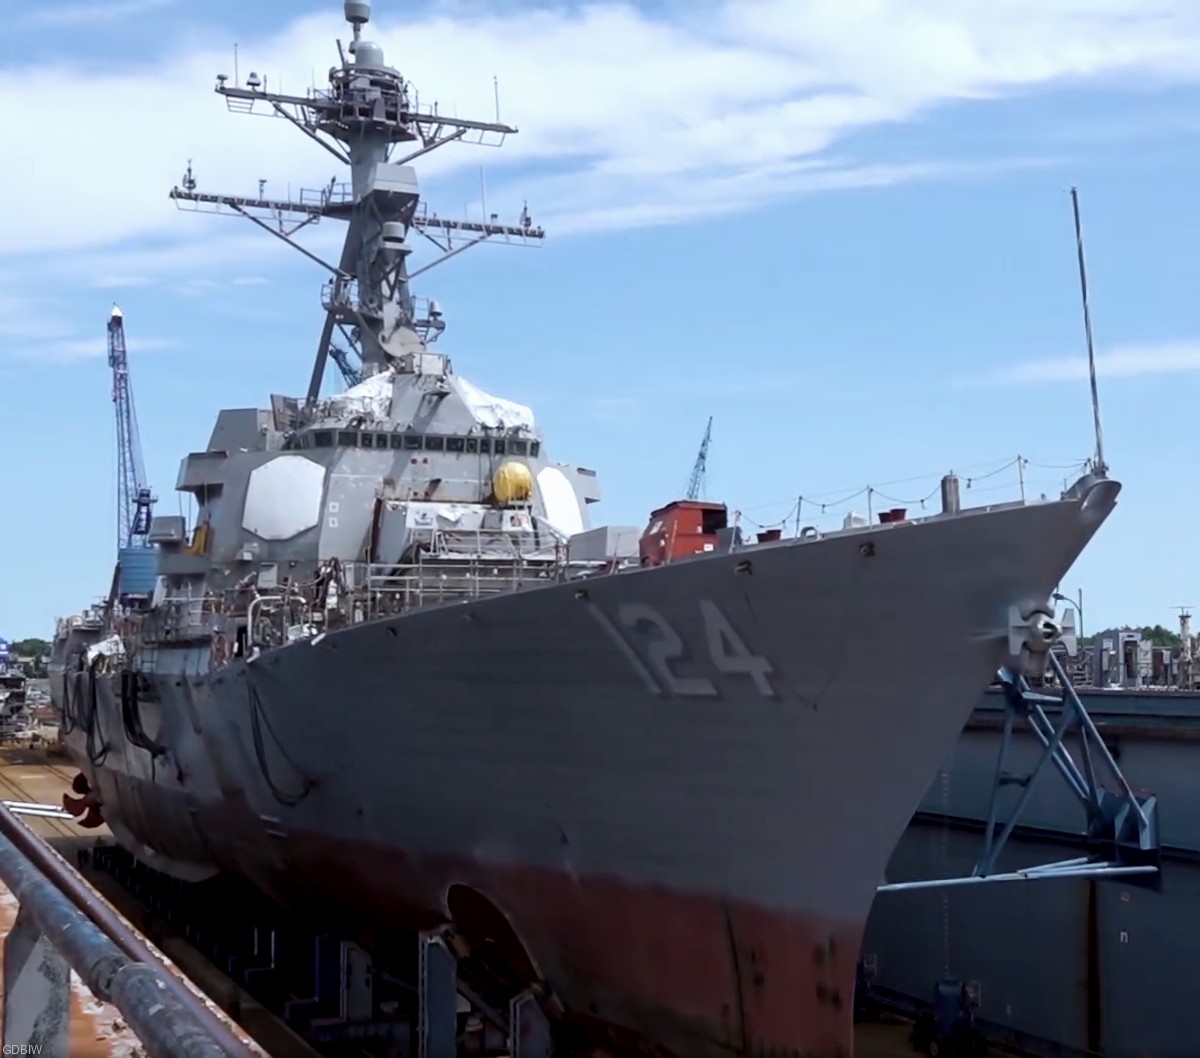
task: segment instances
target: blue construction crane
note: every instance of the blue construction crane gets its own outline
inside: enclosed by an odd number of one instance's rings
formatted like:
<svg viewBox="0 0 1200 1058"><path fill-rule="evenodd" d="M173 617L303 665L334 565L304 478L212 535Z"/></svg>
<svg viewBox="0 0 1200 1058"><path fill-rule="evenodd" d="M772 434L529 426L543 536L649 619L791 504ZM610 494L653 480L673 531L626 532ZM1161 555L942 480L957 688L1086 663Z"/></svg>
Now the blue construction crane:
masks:
<svg viewBox="0 0 1200 1058"><path fill-rule="evenodd" d="M330 344L329 349L329 355L335 362L347 386L353 387L363 381L362 371L354 366L347 351L336 345Z"/></svg>
<svg viewBox="0 0 1200 1058"><path fill-rule="evenodd" d="M123 324L123 313L115 304L108 320L108 361L113 377L112 397L116 418L117 454L117 552L130 548L146 548L152 546L148 540L154 497L147 484L131 387Z"/></svg>
<svg viewBox="0 0 1200 1058"><path fill-rule="evenodd" d="M696 500L700 498L704 487L707 463L707 456L711 438L712 417L710 416L696 459L692 472L685 499Z"/></svg>

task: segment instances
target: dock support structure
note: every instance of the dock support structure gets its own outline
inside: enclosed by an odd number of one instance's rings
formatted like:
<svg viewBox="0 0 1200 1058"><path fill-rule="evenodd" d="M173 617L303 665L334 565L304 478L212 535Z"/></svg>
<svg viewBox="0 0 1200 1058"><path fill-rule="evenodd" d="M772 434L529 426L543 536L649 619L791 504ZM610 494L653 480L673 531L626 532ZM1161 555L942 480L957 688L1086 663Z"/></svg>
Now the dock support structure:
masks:
<svg viewBox="0 0 1200 1058"><path fill-rule="evenodd" d="M506 1019L497 1011L491 1009L459 979L457 961L440 930L420 935L418 997L418 1058L458 1058L458 1017L460 996L492 1026L497 1027L507 1022L507 1052L510 1058L553 1058L553 1045L550 1023L534 991L524 990L510 1000Z"/></svg>
<svg viewBox="0 0 1200 1058"><path fill-rule="evenodd" d="M420 935L419 974L418 1058L457 1058L457 963L440 933Z"/></svg>
<svg viewBox="0 0 1200 1058"><path fill-rule="evenodd" d="M971 873L962 877L891 883L878 886L878 893L973 884L1043 879L1120 878L1131 884L1157 889L1161 887L1160 852L1156 797L1149 795L1139 796L1131 787L1080 700L1058 658L1051 651L1046 660L1062 691L1057 695L1033 689L1025 676L1003 667L997 677L1005 695L1006 714L989 807L983 854ZM1084 810L1089 855L1014 871L996 872L997 859L1015 829L1042 776L1054 768ZM1032 771L1022 775L1008 771L1014 728L1018 721L1023 722L1044 750ZM1001 789L1014 785L1021 786L1021 794L1001 830L998 819ZM1066 741L1073 729L1078 741L1078 761L1072 754ZM1057 724L1050 719L1048 708L1057 713Z"/></svg>

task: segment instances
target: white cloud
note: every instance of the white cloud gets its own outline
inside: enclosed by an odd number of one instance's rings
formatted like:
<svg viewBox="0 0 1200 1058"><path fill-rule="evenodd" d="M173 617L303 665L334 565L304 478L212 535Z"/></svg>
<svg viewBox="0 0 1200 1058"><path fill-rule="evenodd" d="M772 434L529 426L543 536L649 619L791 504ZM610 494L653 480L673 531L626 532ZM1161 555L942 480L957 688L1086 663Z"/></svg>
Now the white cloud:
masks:
<svg viewBox="0 0 1200 1058"><path fill-rule="evenodd" d="M1181 340L1156 344L1123 345L1096 355L1097 375L1101 377L1125 377L1180 374L1200 371L1200 341ZM1020 362L1005 368L1000 368L972 382L976 385L999 386L1036 385L1064 381L1084 380L1088 378L1088 365L1086 353L1082 351L1075 356Z"/></svg>
<svg viewBox="0 0 1200 1058"><path fill-rule="evenodd" d="M498 74L503 116L525 130L499 153L450 147L421 161L424 173L553 163L559 187L577 186L586 202L556 201L551 212L568 216L582 208L592 215L585 226L641 224L696 215L677 206L680 197L707 204L736 193L739 207L817 187L873 183L881 167L910 178L924 173L887 159L861 159L817 179L803 174L855 130L908 120L949 101L981 98L1069 79L1137 74L1191 81L1199 75L1200 7L1191 0L809 0L727 0L684 12L674 25L626 4L538 8L517 19L463 4L410 25L380 8L369 32L422 91L422 101L487 119L494 109L491 73ZM229 115L211 90L216 72L232 73L232 42L240 38L240 71L267 72L272 86L300 90L333 59L332 38L346 33L335 2L327 15L297 19L270 37L249 41L231 25L221 38L176 32L174 42L145 55L112 55L105 66L81 65L77 57L0 70L0 94L10 143L38 144L44 113L72 113L74 157L87 159L88 196L79 195L77 166L43 166L34 182L21 164L0 169L0 194L26 206L5 220L8 253L104 245L131 237L184 232L165 194L193 156L202 189L252 192L260 176L278 193L323 184L334 171L330 158L285 123ZM489 181L509 207L538 182L525 172ZM550 210L530 193L535 214ZM113 114L120 114L121 136L113 136Z"/></svg>
<svg viewBox="0 0 1200 1058"><path fill-rule="evenodd" d="M23 360L42 363L62 363L108 355L103 328L89 335L61 320L61 314L50 311L50 302L38 297L18 297L0 294L0 361ZM173 347L175 343L167 338L140 337L129 347L138 353L164 350ZM0 273L0 285L7 285L11 277Z"/></svg>
<svg viewBox="0 0 1200 1058"><path fill-rule="evenodd" d="M59 364L107 356L107 347L104 337L87 337L57 338L28 336L25 341L13 348L10 355L15 358L47 364ZM149 337L139 337L136 343L131 343L131 350L137 353L162 351L175 347L174 340Z"/></svg>
<svg viewBox="0 0 1200 1058"><path fill-rule="evenodd" d="M176 0L116 0L107 3L102 0L93 0L93 2L45 6L30 10L19 21L20 26L70 28L117 22L152 13L173 5Z"/></svg>
<svg viewBox="0 0 1200 1058"><path fill-rule="evenodd" d="M104 274L93 277L90 281L89 285L97 289L125 289L152 285L155 281L152 277L145 275Z"/></svg>

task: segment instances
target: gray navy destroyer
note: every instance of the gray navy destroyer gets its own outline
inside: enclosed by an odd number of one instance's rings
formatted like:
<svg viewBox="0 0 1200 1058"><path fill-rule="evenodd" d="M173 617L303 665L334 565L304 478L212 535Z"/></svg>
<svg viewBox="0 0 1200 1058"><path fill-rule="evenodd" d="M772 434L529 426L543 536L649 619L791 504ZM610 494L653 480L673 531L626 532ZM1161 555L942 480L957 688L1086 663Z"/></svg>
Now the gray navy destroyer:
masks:
<svg viewBox="0 0 1200 1058"><path fill-rule="evenodd" d="M317 910L372 938L444 928L463 952L481 951L513 992L531 989L555 1026L673 1054L850 1055L855 966L865 922L891 852L992 673L1003 664L1037 672L1059 632L1048 597L1113 508L1120 487L1099 464L1055 499L964 510L953 475L944 479L940 513L744 542L721 505L680 502L655 513L646 531L590 523L599 488L594 472L555 460L529 409L474 388L438 349L442 311L410 293L410 251L421 236L451 255L473 242L541 239L526 213L515 225L444 220L421 204L413 161L446 142L498 140L516 129L439 115L363 35L369 4L344 3L353 38L323 90L296 97L268 91L256 74L216 83L231 109L285 116L349 166L350 180L288 202L200 192L192 169L171 195L180 206L247 216L285 240L316 219L346 222L345 246L322 293L326 320L306 397L220 411L206 447L184 458L175 487L196 501L194 525L173 514L143 518L150 567L123 552L109 600L86 615L58 622L51 676L66 746L80 769L77 807L144 863L184 881L236 874L288 908ZM354 383L338 396L320 395L328 359Z"/></svg>

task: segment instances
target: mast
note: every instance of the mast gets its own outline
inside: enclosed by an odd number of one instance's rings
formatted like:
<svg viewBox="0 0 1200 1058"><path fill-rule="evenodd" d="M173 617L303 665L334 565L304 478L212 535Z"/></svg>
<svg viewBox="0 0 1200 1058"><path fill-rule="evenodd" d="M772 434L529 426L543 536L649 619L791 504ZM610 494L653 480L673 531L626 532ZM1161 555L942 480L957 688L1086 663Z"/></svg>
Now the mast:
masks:
<svg viewBox="0 0 1200 1058"><path fill-rule="evenodd" d="M515 225L501 224L494 213L482 221L443 219L427 210L421 201L413 161L453 141L498 147L516 128L499 123L448 117L420 104L413 86L384 61L383 49L361 36L371 14L367 0L344 0L344 13L354 36L346 49L337 41L341 65L330 68L329 88L299 96L267 91L266 79L251 71L242 86L219 74L215 88L232 112L282 117L293 124L350 169L348 183L335 177L322 189L301 191L298 200L264 198L262 180L256 198L199 192L190 160L182 182L169 193L179 208L200 212L242 215L276 236L331 273L321 295L326 314L307 394L308 405L316 401L331 354L346 375L347 351L334 343L335 335L357 354L364 379L425 348L444 330L445 322L436 302L413 298L410 280L469 248L489 239L529 246L544 238L543 228L533 225L526 206ZM324 218L341 220L349 225L339 261L333 265L301 246L294 237L299 230ZM440 257L409 272L410 233L415 230L438 248Z"/></svg>

